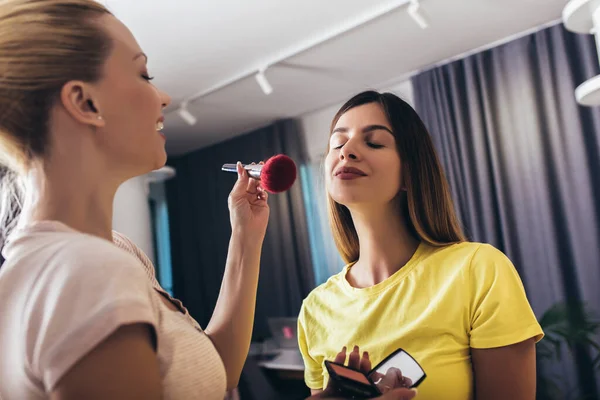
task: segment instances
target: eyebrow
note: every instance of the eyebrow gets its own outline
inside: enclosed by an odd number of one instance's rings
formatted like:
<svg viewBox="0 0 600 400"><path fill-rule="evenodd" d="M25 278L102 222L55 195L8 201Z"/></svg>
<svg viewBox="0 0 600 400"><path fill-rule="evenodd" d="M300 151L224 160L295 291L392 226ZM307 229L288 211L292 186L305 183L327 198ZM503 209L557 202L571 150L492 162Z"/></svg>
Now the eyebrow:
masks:
<svg viewBox="0 0 600 400"><path fill-rule="evenodd" d="M147 56L144 52L139 52L141 53L137 53L133 58L133 61L137 60L138 58L143 57L146 59L146 63L148 61L148 57Z"/></svg>
<svg viewBox="0 0 600 400"><path fill-rule="evenodd" d="M390 133L390 134L394 134L393 133L388 127L381 125L368 125L361 130L363 134L378 130L384 130ZM333 130L332 134L340 132L341 133L345 133L349 131L349 129L345 127L340 127Z"/></svg>

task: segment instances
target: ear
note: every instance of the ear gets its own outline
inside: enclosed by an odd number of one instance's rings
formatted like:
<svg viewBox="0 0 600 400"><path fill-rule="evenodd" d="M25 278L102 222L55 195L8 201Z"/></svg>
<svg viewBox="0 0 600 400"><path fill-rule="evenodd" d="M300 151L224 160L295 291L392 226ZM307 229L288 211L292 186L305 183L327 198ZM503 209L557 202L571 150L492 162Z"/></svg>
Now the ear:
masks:
<svg viewBox="0 0 600 400"><path fill-rule="evenodd" d="M407 186L406 184L408 172L407 174L407 167L405 163L402 163L401 182L400 191L405 192L407 192Z"/></svg>
<svg viewBox="0 0 600 400"><path fill-rule="evenodd" d="M92 88L87 83L79 81L70 81L63 86L60 95L61 103L66 110L74 119L83 124L98 128L105 127L105 122L98 106L94 99Z"/></svg>
<svg viewBox="0 0 600 400"><path fill-rule="evenodd" d="M400 185L399 192L407 192L406 180L405 179L402 175Z"/></svg>

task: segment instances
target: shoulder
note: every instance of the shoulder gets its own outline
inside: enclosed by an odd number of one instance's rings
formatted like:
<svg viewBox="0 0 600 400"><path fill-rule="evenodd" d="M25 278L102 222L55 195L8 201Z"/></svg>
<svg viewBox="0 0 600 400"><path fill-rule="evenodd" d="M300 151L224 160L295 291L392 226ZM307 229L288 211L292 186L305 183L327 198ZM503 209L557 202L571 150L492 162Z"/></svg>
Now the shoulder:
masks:
<svg viewBox="0 0 600 400"><path fill-rule="evenodd" d="M477 250L474 255L473 260L474 263L489 262L510 262L509 258L500 250L490 244L480 243Z"/></svg>
<svg viewBox="0 0 600 400"><path fill-rule="evenodd" d="M65 237L57 241L58 250L55 254L56 258L61 260L63 265L77 265L86 266L90 269L92 266L109 268L118 267L131 268L140 269L140 264L136 257L107 240L89 235L79 234L71 234L71 237Z"/></svg>
<svg viewBox="0 0 600 400"><path fill-rule="evenodd" d="M125 235L117 231L113 231L113 244L119 248L134 256L138 260L142 263L147 273L153 278L155 277L155 273L154 266L152 262L144 251Z"/></svg>
<svg viewBox="0 0 600 400"><path fill-rule="evenodd" d="M502 251L490 244L482 243L470 243L470 245L465 247L470 248L471 258L469 265L472 270L484 268L514 268L513 264L507 256Z"/></svg>
<svg viewBox="0 0 600 400"><path fill-rule="evenodd" d="M127 252L128 253L140 258L140 256L143 252L135 243L125 235L116 231L112 232L113 239L112 243L119 248Z"/></svg>
<svg viewBox="0 0 600 400"><path fill-rule="evenodd" d="M338 292L345 279L348 269L352 264L348 264L338 273L332 276L324 283L315 288L311 292L304 301L305 303L309 304L321 301L325 296L325 298L335 296L335 293Z"/></svg>
<svg viewBox="0 0 600 400"><path fill-rule="evenodd" d="M438 279L441 283L453 277L456 283L463 282L467 284L472 284L473 280L480 281L486 281L493 280L500 276L508 277L517 273L512 263L504 253L492 245L478 242L464 242L440 247L425 245L425 250L420 262L422 264L421 273L425 275L427 279Z"/></svg>
<svg viewBox="0 0 600 400"><path fill-rule="evenodd" d="M55 316L72 315L71 319L75 317L84 318L102 310L116 309L120 307L135 305L145 307L151 304L151 286L142 266L135 257L120 249L107 240L92 236L78 233L54 233L57 237L36 255L30 256L23 260L23 271L32 263L38 263L39 266L31 277L31 287L27 302L29 310L34 313L36 309Z"/></svg>
<svg viewBox="0 0 600 400"><path fill-rule="evenodd" d="M429 253L433 255L450 256L472 256L476 253L482 249L482 247L491 246L483 243L475 242L470 242L466 241L464 242L456 243L438 247L434 246L426 245L429 249Z"/></svg>
<svg viewBox="0 0 600 400"><path fill-rule="evenodd" d="M150 283L141 264L137 259L108 240L76 232L49 232L32 239L38 253L24 253L19 269L27 274L27 282L31 282L23 306L25 324L23 328L27 333L25 353L33 375L44 382L45 387L52 388L73 365L121 326L136 323L145 323L155 328L159 325L160 316ZM30 264L38 265L28 272Z"/></svg>
<svg viewBox="0 0 600 400"><path fill-rule="evenodd" d="M439 247L427 246L427 254L426 259L440 261L447 263L458 263L466 266L486 264L500 262L510 262L505 254L490 244L475 242L462 242L460 243Z"/></svg>
<svg viewBox="0 0 600 400"><path fill-rule="evenodd" d="M324 283L312 290L302 303L301 312L301 317L304 317L307 313L311 313L315 309L321 308L325 304L331 303L336 298L343 293L342 288L347 270L351 264L347 264L342 270L342 271L332 276Z"/></svg>
<svg viewBox="0 0 600 400"><path fill-rule="evenodd" d="M69 232L52 232L25 240L22 245L23 250L19 252L22 256L20 263L25 264L22 268L28 268L34 264L38 272L34 284L43 286L64 287L97 287L103 284L111 285L111 282L121 281L121 286L133 281L146 280L143 266L134 256L119 248L109 241L101 238L79 233Z"/></svg>
<svg viewBox="0 0 600 400"><path fill-rule="evenodd" d="M470 285L474 285L482 288L500 284L503 285L511 281L520 282L519 274L512 262L502 251L490 244L473 242L465 242L439 248L434 248L430 254L429 261L432 266L443 266L443 268L437 268L437 270L442 270L446 273L450 270L456 277L461 277L462 281Z"/></svg>

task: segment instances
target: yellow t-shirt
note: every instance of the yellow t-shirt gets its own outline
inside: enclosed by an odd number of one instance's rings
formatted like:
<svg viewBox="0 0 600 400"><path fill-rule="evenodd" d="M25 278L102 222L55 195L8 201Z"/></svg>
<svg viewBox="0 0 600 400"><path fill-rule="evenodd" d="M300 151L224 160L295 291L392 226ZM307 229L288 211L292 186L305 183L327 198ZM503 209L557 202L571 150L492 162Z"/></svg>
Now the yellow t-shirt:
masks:
<svg viewBox="0 0 600 400"><path fill-rule="evenodd" d="M543 337L543 332L527 300L522 282L510 260L502 253L490 245L468 242L437 248L421 243L410 261L402 268L386 280L374 286L361 289L352 287L345 278L351 264L317 288L304 300L298 322L299 346L305 362L305 380L308 387L316 390L326 386L328 376L323 360L333 360L344 345L350 350L356 345L369 353L373 367L398 348L406 350L421 365L427 376L419 387L419 400L465 400L473 398L473 378L470 354L470 348L493 348L517 343L533 337L538 341Z"/></svg>

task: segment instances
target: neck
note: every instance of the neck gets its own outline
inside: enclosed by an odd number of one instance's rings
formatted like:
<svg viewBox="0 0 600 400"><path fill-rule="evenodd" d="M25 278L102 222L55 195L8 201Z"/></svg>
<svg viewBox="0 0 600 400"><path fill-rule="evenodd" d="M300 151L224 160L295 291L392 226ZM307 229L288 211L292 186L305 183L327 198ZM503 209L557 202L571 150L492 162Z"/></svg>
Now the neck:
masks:
<svg viewBox="0 0 600 400"><path fill-rule="evenodd" d="M106 179L106 170L91 167L89 162L76 163L72 162L56 162L33 166L26 177L26 197L21 218L20 224L49 220L61 222L76 230L112 241L112 228L113 202L115 194L120 182L113 180ZM74 169L72 165L79 165L81 168Z"/></svg>
<svg viewBox="0 0 600 400"><path fill-rule="evenodd" d="M358 287L366 287L374 285L390 277L407 263L415 252L419 244L419 240L412 234L396 200L385 207L374 207L351 210L353 220L359 239L359 258L351 270L350 279L352 284Z"/></svg>

